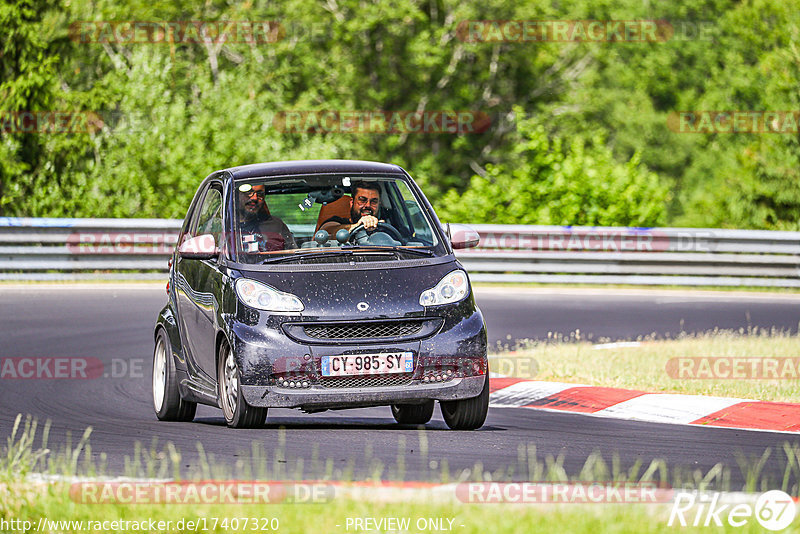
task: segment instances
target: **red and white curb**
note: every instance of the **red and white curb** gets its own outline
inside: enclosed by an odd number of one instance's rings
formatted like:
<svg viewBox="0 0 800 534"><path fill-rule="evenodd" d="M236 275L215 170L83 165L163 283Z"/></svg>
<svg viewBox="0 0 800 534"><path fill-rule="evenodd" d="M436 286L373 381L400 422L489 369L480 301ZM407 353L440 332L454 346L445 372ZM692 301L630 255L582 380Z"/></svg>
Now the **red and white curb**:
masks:
<svg viewBox="0 0 800 534"><path fill-rule="evenodd" d="M683 424L800 434L800 403L769 402L741 399L679 394L658 394L641 391L554 382L535 381L504 377L492 377L490 384L490 406L538 409L577 413L603 417L660 423Z"/></svg>

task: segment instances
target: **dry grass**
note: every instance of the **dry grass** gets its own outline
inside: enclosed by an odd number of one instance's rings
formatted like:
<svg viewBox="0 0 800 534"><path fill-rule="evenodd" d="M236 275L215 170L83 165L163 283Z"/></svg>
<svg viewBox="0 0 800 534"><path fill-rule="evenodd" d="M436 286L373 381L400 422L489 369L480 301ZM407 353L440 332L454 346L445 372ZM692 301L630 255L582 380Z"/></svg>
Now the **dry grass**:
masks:
<svg viewBox="0 0 800 534"><path fill-rule="evenodd" d="M499 350L491 355L490 366L494 370L522 378L641 390L652 392L666 392L742 398L769 401L800 402L800 381L796 379L752 379L748 378L708 379L673 378L667 371L667 363L674 358L718 357L739 358L797 358L800 354L800 336L777 331L761 331L755 329L747 331L715 331L699 335L687 335L668 340L641 339L631 344L603 347L583 341L578 331L567 338L552 339L545 342L525 342L511 350ZM534 369L534 373L525 371L525 367Z"/></svg>

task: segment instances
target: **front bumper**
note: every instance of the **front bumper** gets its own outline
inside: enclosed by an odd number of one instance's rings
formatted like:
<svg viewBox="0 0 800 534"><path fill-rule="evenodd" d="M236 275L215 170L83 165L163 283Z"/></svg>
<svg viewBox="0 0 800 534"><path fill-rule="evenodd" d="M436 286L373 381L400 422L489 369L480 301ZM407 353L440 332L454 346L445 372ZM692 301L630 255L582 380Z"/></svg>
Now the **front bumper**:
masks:
<svg viewBox="0 0 800 534"><path fill-rule="evenodd" d="M241 385L241 391L248 404L259 407L306 408L347 408L396 404L420 402L431 399L448 401L474 397L480 394L484 385L485 375L457 378L447 383L433 384L412 383L406 386L387 386L364 388L330 389L315 387L302 390L289 390L279 387Z"/></svg>
<svg viewBox="0 0 800 534"><path fill-rule="evenodd" d="M422 337L385 340L368 339L358 342L343 340L339 342L309 342L295 334L287 335L284 323L297 323L297 317L264 316L250 324L234 321L231 330L232 347L240 370L240 389L245 400L251 406L321 409L420 403L430 399L444 401L472 398L481 394L488 369L486 331L481 312L470 302L459 303L460 313L446 315L438 322L436 331L422 331ZM351 383L346 387L333 386L320 375L321 359L326 356L337 355L386 353L409 352L414 353L414 371L406 375L401 382L371 383ZM304 387L288 387L281 377L304 382Z"/></svg>

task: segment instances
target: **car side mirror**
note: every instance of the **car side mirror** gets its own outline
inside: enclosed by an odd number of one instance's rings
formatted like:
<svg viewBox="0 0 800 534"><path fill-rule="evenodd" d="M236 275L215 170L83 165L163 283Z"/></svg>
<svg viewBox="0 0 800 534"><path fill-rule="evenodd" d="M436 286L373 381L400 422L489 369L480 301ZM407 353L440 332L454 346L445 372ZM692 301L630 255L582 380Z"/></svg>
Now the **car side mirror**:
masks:
<svg viewBox="0 0 800 534"><path fill-rule="evenodd" d="M204 234L202 235L193 237L186 240L180 245L178 252L181 258L188 259L210 260L220 255L220 250L216 245L215 237L211 234Z"/></svg>
<svg viewBox="0 0 800 534"><path fill-rule="evenodd" d="M447 227L450 240L453 249L463 249L475 247L480 243L480 237L477 231L466 225L462 224L452 224L448 223Z"/></svg>

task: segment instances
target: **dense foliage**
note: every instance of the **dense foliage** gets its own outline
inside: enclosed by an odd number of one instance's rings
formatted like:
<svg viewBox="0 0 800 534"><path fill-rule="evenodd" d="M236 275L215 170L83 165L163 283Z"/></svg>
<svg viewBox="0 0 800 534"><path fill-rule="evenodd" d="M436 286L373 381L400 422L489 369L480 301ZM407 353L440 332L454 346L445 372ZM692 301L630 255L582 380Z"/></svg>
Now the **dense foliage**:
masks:
<svg viewBox="0 0 800 534"><path fill-rule="evenodd" d="M499 224L527 224L611 226L619 224L639 226L664 224L665 220L664 206L669 197L668 188L660 184L658 177L641 166L638 153L624 164L616 162L600 136L588 141L577 135L566 141L556 136L548 136L544 127L531 120L517 119L516 130L522 138L512 152L516 155L507 163L487 164L484 176L474 175L462 196L452 189L439 202L438 215L447 220L492 222ZM515 115L522 115L518 108Z"/></svg>
<svg viewBox="0 0 800 534"><path fill-rule="evenodd" d="M680 3L594 0L571 2L456 1L300 0L153 4L131 0L0 0L0 115L0 216L182 217L198 182L213 169L251 162L311 158L352 158L396 162L411 171L446 220L538 224L673 225L785 229L800 229L799 133L679 133L669 126L671 114L687 110L800 111L800 2L689 0ZM464 22L485 20L668 20L671 30L665 42L472 42L463 35ZM486 113L492 123L481 133L360 133L318 130L286 131L275 118L286 112L313 110L362 111L415 111L462 110ZM278 21L280 32L268 42L127 42L123 39L84 38L82 21ZM27 133L8 126L8 117L24 111L92 112L80 116L88 125L81 131Z"/></svg>

